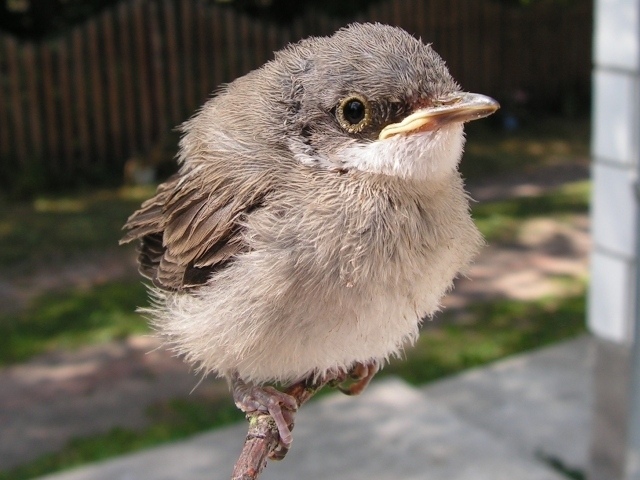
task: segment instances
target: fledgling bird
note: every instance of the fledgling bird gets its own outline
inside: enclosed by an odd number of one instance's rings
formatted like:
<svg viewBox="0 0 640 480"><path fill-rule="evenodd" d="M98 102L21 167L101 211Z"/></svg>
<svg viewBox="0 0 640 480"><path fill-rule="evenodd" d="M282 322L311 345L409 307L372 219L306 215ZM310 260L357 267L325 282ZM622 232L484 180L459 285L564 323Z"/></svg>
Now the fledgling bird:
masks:
<svg viewBox="0 0 640 480"><path fill-rule="evenodd" d="M276 421L283 446L291 442L289 426L296 401L268 385L276 382L286 385L312 377L351 372L360 380L348 392L359 393L383 362L416 339L421 319L434 313L455 276L468 265L484 241L471 220L468 201L457 167L464 149L463 123L487 116L499 107L490 97L462 92L435 51L399 28L376 24L352 24L329 37L305 39L276 53L275 59L224 87L182 126L178 173L159 186L156 194L128 219L123 243L139 240L140 273L152 280L153 306L146 311L167 342L202 370L230 379L237 404L245 411L267 410Z"/></svg>

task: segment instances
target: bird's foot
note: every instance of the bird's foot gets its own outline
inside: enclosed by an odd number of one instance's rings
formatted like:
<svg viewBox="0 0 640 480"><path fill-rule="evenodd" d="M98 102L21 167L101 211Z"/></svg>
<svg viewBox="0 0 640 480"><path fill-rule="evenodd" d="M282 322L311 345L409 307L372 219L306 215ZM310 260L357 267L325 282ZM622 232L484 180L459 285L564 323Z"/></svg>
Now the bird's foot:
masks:
<svg viewBox="0 0 640 480"><path fill-rule="evenodd" d="M279 436L279 447L271 457L275 459L283 457L289 449L292 442L292 435L291 431L293 427L295 414L298 408L298 404L295 398L270 386L256 386L246 384L239 376L235 375L232 379L232 387L234 402L238 408L247 414L252 414L257 412L264 413L268 413L273 419L277 428Z"/></svg>
<svg viewBox="0 0 640 480"><path fill-rule="evenodd" d="M347 377L336 387L344 394L352 396L361 394L381 367L377 361L374 360L367 363L356 363L352 369L348 373ZM353 382L346 385L343 384L350 380Z"/></svg>

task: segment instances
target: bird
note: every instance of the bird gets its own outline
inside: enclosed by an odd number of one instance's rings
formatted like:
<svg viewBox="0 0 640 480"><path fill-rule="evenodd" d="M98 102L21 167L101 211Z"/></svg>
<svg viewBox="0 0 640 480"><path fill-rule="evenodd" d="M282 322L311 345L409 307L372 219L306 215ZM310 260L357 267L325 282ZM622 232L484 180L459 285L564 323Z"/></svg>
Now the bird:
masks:
<svg viewBox="0 0 640 480"><path fill-rule="evenodd" d="M237 405L245 412L265 411L275 419L282 447L289 447L296 400L277 388L312 378L349 375L356 380L345 392L359 394L382 365L417 339L421 322L441 309L441 300L455 278L465 272L484 242L471 217L468 195L458 168L465 142L464 123L488 116L499 108L498 102L487 96L463 91L433 48L400 28L376 23L353 23L326 37L309 37L275 52L273 60L224 86L179 128L178 172L157 187L156 193L128 218L121 243L138 241L139 272L150 281L150 305L143 310L167 344L200 372L228 379Z"/></svg>

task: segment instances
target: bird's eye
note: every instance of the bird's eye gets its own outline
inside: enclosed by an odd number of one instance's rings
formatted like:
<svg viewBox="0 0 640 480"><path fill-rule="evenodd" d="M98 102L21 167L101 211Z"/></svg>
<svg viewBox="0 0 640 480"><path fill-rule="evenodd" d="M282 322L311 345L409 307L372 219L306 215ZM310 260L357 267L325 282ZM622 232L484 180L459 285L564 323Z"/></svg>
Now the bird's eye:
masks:
<svg viewBox="0 0 640 480"><path fill-rule="evenodd" d="M365 127L369 125L371 118L371 111L369 103L362 95L352 94L341 101L336 110L336 115L341 126L350 133L357 133L362 131Z"/></svg>
<svg viewBox="0 0 640 480"><path fill-rule="evenodd" d="M360 100L356 99L350 99L343 107L343 112L344 118L348 123L352 125L356 125L360 123L364 118L366 113L364 104Z"/></svg>

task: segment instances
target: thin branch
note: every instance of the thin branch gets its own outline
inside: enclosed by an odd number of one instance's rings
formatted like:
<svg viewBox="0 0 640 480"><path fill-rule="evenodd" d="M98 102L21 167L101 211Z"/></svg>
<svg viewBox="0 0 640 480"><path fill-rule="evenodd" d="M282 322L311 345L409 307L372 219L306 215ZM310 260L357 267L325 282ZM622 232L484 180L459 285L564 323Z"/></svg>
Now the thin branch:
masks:
<svg viewBox="0 0 640 480"><path fill-rule="evenodd" d="M249 423L248 433L241 453L235 465L231 480L256 480L266 466L268 459L281 460L288 453L278 444L278 430L271 416L265 413L256 412L247 415ZM335 378L323 378L315 381L305 381L297 383L287 389L286 393L294 397L300 407L305 403L326 384L335 380Z"/></svg>

